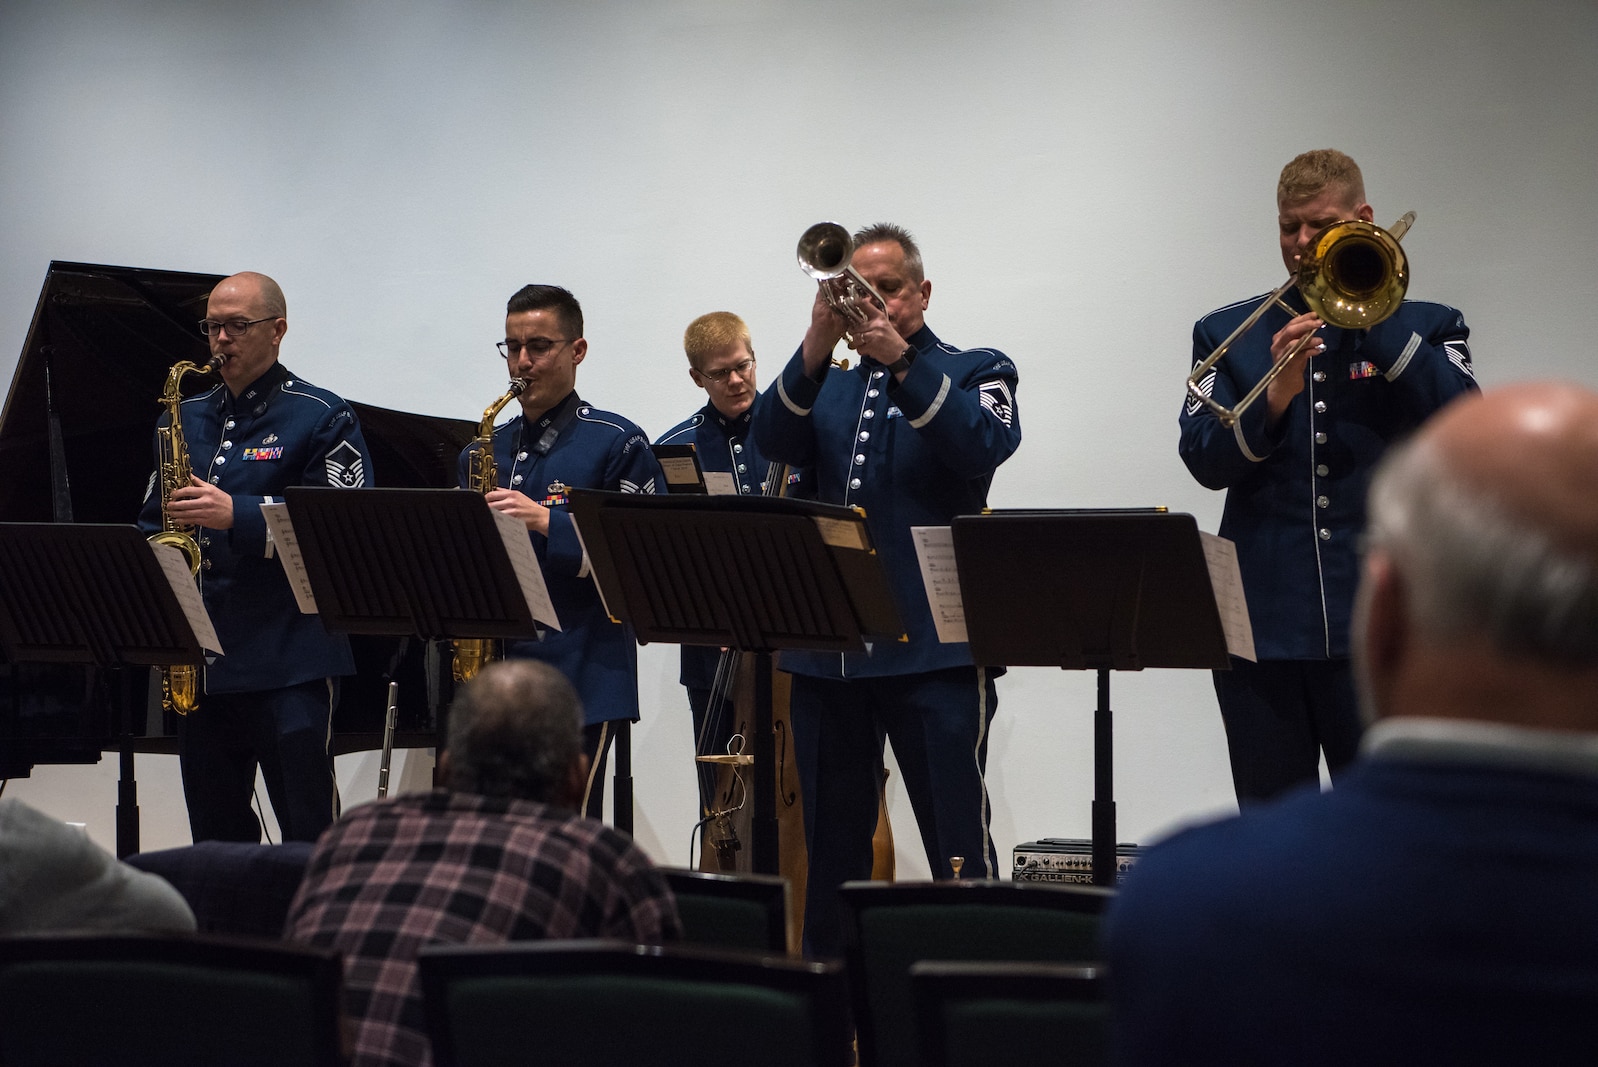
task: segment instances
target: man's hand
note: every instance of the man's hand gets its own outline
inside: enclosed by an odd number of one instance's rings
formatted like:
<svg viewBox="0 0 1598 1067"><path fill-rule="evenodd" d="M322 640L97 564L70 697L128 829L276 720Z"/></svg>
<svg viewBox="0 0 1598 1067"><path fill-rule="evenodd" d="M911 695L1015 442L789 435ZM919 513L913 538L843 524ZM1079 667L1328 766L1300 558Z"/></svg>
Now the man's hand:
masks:
<svg viewBox="0 0 1598 1067"><path fill-rule="evenodd" d="M806 375L815 378L830 361L832 352L846 331L847 323L829 304L824 293L818 286L812 310L812 321L802 344L802 357Z"/></svg>
<svg viewBox="0 0 1598 1067"><path fill-rule="evenodd" d="M489 508L513 516L524 524L528 530L547 536L549 531L549 509L533 501L523 493L517 490L497 488L484 495Z"/></svg>
<svg viewBox="0 0 1598 1067"><path fill-rule="evenodd" d="M1266 389L1267 426L1273 428L1277 425L1293 398L1300 394L1305 387L1306 374L1312 357L1325 349L1324 341L1312 337L1291 358L1291 363L1281 371ZM1272 337L1271 348L1273 363L1280 364L1292 349L1324 325L1321 319L1313 313L1305 313L1294 318Z"/></svg>
<svg viewBox="0 0 1598 1067"><path fill-rule="evenodd" d="M182 526L200 526L220 530L232 529L234 523L233 498L218 487L191 475L190 485L175 490L167 506L167 512L172 521Z"/></svg>
<svg viewBox="0 0 1598 1067"><path fill-rule="evenodd" d="M896 361L907 347L907 342L897 331L884 310L871 300L862 302L867 316L866 323L853 329L854 339L853 348L861 354L885 365Z"/></svg>

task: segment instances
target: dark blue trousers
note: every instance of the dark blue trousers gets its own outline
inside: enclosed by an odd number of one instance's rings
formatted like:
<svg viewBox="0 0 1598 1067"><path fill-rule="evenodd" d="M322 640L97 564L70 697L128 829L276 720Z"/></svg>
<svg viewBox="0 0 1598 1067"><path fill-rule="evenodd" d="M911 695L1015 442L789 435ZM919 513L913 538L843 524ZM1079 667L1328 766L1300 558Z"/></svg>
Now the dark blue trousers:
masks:
<svg viewBox="0 0 1598 1067"><path fill-rule="evenodd" d="M959 667L914 675L843 680L794 676L791 715L802 792L809 866L804 929L805 954L814 957L842 955L842 927L836 888L846 881L870 878L873 858L872 840L877 820L885 738L893 746L933 878L952 878L950 856L963 856L962 877L997 878L997 857L989 834L990 812L984 778L988 731L996 706L996 687L986 669Z"/></svg>
<svg viewBox="0 0 1598 1067"><path fill-rule="evenodd" d="M1322 752L1334 781L1356 756L1362 731L1350 662L1346 659L1266 661L1255 663L1232 657L1232 670L1212 672L1225 728L1235 792L1240 805L1267 800L1299 786L1319 781L1319 765Z"/></svg>
<svg viewBox="0 0 1598 1067"><path fill-rule="evenodd" d="M332 710L337 700L337 679L319 679L284 688L248 693L204 694L195 713L178 718L180 765L193 840L261 841L262 826L251 805L258 765L284 840L314 841L337 815L338 804L330 746Z"/></svg>

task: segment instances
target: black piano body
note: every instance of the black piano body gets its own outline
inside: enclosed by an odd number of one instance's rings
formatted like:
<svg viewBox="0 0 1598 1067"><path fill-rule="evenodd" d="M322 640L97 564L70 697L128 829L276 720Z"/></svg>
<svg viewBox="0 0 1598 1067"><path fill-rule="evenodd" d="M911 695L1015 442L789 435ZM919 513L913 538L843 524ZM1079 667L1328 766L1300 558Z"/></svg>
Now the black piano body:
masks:
<svg viewBox="0 0 1598 1067"><path fill-rule="evenodd" d="M170 366L181 359L203 364L210 353L195 323L203 318L208 294L223 276L56 261L50 264L0 419L0 522L131 523L137 518L152 471L152 431L160 411L158 400ZM161 709L153 671L146 668L101 668L0 661L0 779L25 776L38 764L93 763L106 751L175 752L174 723ZM344 680L334 722L336 752L381 748L388 682L400 682L397 745L432 745L449 690L449 650L411 638L353 636L358 674ZM477 433L474 422L394 411L352 401L371 451L376 483L396 487L453 487L458 453Z"/></svg>

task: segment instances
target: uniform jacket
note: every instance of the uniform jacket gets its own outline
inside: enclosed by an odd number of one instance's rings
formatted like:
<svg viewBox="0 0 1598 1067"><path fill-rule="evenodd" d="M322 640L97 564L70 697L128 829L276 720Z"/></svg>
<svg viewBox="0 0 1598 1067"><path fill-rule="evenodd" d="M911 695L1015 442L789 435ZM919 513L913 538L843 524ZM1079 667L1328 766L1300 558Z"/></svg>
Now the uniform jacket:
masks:
<svg viewBox="0 0 1598 1067"><path fill-rule="evenodd" d="M281 501L286 486L363 487L372 477L370 456L353 409L338 396L296 378L277 362L236 397L222 384L181 404L182 426L194 474L220 487L233 497L234 526L226 531L201 529L199 540L204 561L198 583L225 655L206 657L205 692L259 692L355 671L348 638L328 632L317 615L301 613L268 536L260 504ZM162 528L161 500L154 475L138 523L148 533Z"/></svg>
<svg viewBox="0 0 1598 1067"><path fill-rule="evenodd" d="M763 452L791 464L812 468L820 501L863 507L873 542L882 559L909 641L878 640L867 653L784 653L780 666L793 673L827 677L899 676L972 663L968 645L938 643L910 532L913 526L949 524L954 516L982 511L995 469L1019 447L1021 433L1015 395L1018 377L1013 361L994 349L959 350L940 341L927 326L908 340L917 353L902 384L876 363L866 360L848 370L824 368L819 382L805 376L801 352L795 353L778 380L755 401L755 434Z"/></svg>
<svg viewBox="0 0 1598 1067"><path fill-rule="evenodd" d="M1259 660L1346 658L1350 616L1358 572L1358 538L1364 527L1366 491L1372 470L1387 448L1456 396L1476 388L1467 340L1469 332L1459 311L1439 304L1406 300L1394 315L1366 331L1324 327L1325 352L1313 357L1304 392L1294 398L1274 432L1266 432L1266 403L1263 395L1232 428L1224 428L1209 409L1190 397L1180 416L1180 454L1195 478L1207 488L1228 490L1219 534L1234 541ZM1271 367L1270 340L1291 318L1279 307L1271 310L1201 379L1200 388L1223 406L1232 407ZM1214 311L1194 325L1194 365L1206 358L1261 301L1255 298ZM1295 289L1285 297L1297 307L1303 304Z"/></svg>
<svg viewBox="0 0 1598 1067"><path fill-rule="evenodd" d="M707 472L722 472L734 475L740 495L770 494L804 498L813 497L814 493L805 472L800 470L779 470L776 474L784 484L779 488L770 488L768 481L772 474L770 461L763 456L751 432L753 405L737 418L728 418L708 402L699 412L676 426L656 441L657 445L694 444L701 469ZM721 651L705 646L682 645L680 684L690 688L711 689Z"/></svg>
<svg viewBox="0 0 1598 1067"><path fill-rule="evenodd" d="M637 644L631 627L611 622L583 560L582 550L568 508L570 488L655 493L665 481L641 428L623 417L591 407L573 393L532 424L520 415L495 431L494 445L499 485L517 490L551 509L549 535L529 534L562 629L545 631L543 640L506 641L506 656L541 660L559 669L575 687L583 703L586 723L638 718ZM460 457L460 482L466 484L470 447Z"/></svg>

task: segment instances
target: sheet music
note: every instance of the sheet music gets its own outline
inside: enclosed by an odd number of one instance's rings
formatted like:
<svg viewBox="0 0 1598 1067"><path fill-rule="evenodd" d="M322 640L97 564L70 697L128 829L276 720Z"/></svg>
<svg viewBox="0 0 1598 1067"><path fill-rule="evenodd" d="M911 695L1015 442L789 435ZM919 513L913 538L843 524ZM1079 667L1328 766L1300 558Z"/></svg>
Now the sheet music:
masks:
<svg viewBox="0 0 1598 1067"><path fill-rule="evenodd" d="M194 578L190 573L186 559L181 551L170 545L150 543L159 564L173 590L189 624L202 648L218 654L223 652Z"/></svg>
<svg viewBox="0 0 1598 1067"><path fill-rule="evenodd" d="M950 526L911 528L924 587L940 643L961 643L969 641Z"/></svg>
<svg viewBox="0 0 1598 1067"><path fill-rule="evenodd" d="M1252 662L1257 661L1250 622L1234 544L1231 540L1199 530L1205 557L1228 650L1231 654Z"/></svg>
<svg viewBox="0 0 1598 1067"><path fill-rule="evenodd" d="M524 524L509 514L489 509L505 546L526 602L534 619L556 630L561 630L539 563ZM583 570L588 570L586 549L584 553Z"/></svg>
<svg viewBox="0 0 1598 1067"><path fill-rule="evenodd" d="M738 495L738 486L731 472L705 471L703 477L708 495Z"/></svg>
<svg viewBox="0 0 1598 1067"><path fill-rule="evenodd" d="M261 503L260 508L268 528L269 545L275 546L276 552L293 591L300 611L305 614L318 614L318 609L304 563L303 554L298 543L285 502Z"/></svg>

